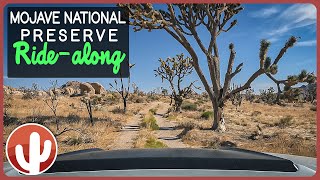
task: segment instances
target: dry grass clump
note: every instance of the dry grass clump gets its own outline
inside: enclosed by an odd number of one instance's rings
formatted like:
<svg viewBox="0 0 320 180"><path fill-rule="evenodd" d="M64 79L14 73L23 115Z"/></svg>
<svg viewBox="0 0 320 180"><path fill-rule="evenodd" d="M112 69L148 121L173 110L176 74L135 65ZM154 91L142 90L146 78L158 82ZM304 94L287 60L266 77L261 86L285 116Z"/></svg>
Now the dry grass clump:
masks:
<svg viewBox="0 0 320 180"><path fill-rule="evenodd" d="M316 111L317 109L317 107L315 106L311 106L310 109L312 111Z"/></svg>
<svg viewBox="0 0 320 180"><path fill-rule="evenodd" d="M134 142L133 147L136 148L164 148L168 146L162 142L158 140L157 139L154 134L150 130L146 129L144 129L140 131L137 137Z"/></svg>
<svg viewBox="0 0 320 180"><path fill-rule="evenodd" d="M158 109L156 108L152 108L148 110L150 111L149 112L154 115L157 113Z"/></svg>
<svg viewBox="0 0 320 180"><path fill-rule="evenodd" d="M140 125L141 127L153 130L158 130L159 128L159 127L153 114L149 112L149 113L145 115L143 119L141 124Z"/></svg>
<svg viewBox="0 0 320 180"><path fill-rule="evenodd" d="M182 137L182 141L192 146L198 146L206 148L213 148L226 147L236 147L237 145L233 142L232 142L231 138L226 135L221 134L216 132L205 130L200 130L194 129L189 131Z"/></svg>
<svg viewBox="0 0 320 180"><path fill-rule="evenodd" d="M290 126L294 124L293 119L293 117L291 116L287 116L285 117L280 119L278 122L274 123L274 125L280 127L278 128L282 128L282 129Z"/></svg>
<svg viewBox="0 0 320 180"><path fill-rule="evenodd" d="M308 141L307 138L304 138L300 136L295 135L295 136L289 134L283 130L274 134L268 139L262 139L258 141L252 141L245 143L241 143L243 144L239 147L242 148L248 149L260 152L270 152L274 153L287 154L298 155L303 156L316 157L316 143L314 142Z"/></svg>

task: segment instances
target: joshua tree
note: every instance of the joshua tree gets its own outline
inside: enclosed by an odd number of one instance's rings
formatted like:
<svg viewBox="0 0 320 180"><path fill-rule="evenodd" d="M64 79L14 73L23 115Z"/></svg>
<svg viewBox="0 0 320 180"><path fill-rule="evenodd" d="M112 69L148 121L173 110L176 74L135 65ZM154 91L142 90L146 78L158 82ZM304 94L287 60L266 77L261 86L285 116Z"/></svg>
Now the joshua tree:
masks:
<svg viewBox="0 0 320 180"><path fill-rule="evenodd" d="M192 60L188 57L184 58L184 54L180 54L173 58L168 58L164 60L160 58L159 60L160 64L160 66L155 70L155 76L157 76L161 77L163 83L164 79L165 80L169 82L172 94L170 98L174 100L174 103L175 111L180 111L183 100L186 96L192 92L194 85L195 81L190 83L188 86L183 88L181 84L185 77L191 74L193 70L193 68L191 62Z"/></svg>
<svg viewBox="0 0 320 180"><path fill-rule="evenodd" d="M58 87L57 84L58 84L56 79L55 81L50 81L51 87L49 88L49 92L51 91L54 93L49 93L49 98L44 99L45 104L50 108L54 116L55 121L56 125L56 130L58 133L59 129L59 118L57 118L57 110L59 102L58 95L58 93L56 93L56 88Z"/></svg>
<svg viewBox="0 0 320 180"><path fill-rule="evenodd" d="M274 103L280 104L280 96L283 91L281 90L281 86L279 85L283 84L284 86L284 93L289 94L295 94L299 93L296 91L298 93L293 93L292 87L293 86L299 83L306 83L311 84L315 82L316 81L316 77L313 73L309 73L305 70L303 70L297 75L290 75L286 78L288 79L280 80L278 80L271 74L267 72L266 74L277 86L277 95L276 99Z"/></svg>
<svg viewBox="0 0 320 180"><path fill-rule="evenodd" d="M219 123L223 120L223 109L225 101L233 94L237 93L250 88L252 82L258 77L268 71L273 74L277 72L277 65L280 60L287 50L293 46L297 40L295 37L291 37L285 44L268 68L264 67L270 43L265 40L261 41L260 52L260 65L257 69L247 80L243 85L229 92L228 90L232 79L241 71L243 64L242 62L233 69L236 53L234 45L230 43L229 48L230 54L223 84L222 85L220 74L220 57L217 39L221 34L230 31L238 23L234 16L244 9L240 4L222 4L167 4L167 8L158 10L154 8L152 4L119 4L120 7L124 7L128 12L131 20L129 23L133 26L135 31L146 29L150 31L157 29L164 30L183 46L185 50L189 53L192 59L192 63L212 103L214 115L212 130L224 131L223 123ZM209 78L204 75L202 67L200 67L199 62L200 53L206 57L203 60L207 62L208 67L210 74ZM207 30L209 36L204 36L200 37L197 30L200 26ZM209 40L207 47L203 42ZM194 49L197 47L201 49L199 52ZM234 20L230 24L229 21L233 18ZM209 83L211 80L211 86Z"/></svg>
<svg viewBox="0 0 320 180"><path fill-rule="evenodd" d="M161 90L162 88L161 92L163 96L167 96L168 94L168 90L162 87Z"/></svg>
<svg viewBox="0 0 320 180"><path fill-rule="evenodd" d="M121 78L120 76L120 81L121 85L122 86L118 87L118 82L115 78L114 83L116 85L114 85L111 83L109 83L110 87L115 90L121 95L123 102L123 113L126 113L127 107L127 101L129 93L130 87L130 76L126 79L128 79L127 87L125 87L123 80L122 76ZM130 63L129 68L130 69L136 64L131 65Z"/></svg>
<svg viewBox="0 0 320 180"><path fill-rule="evenodd" d="M134 83L132 83L133 93L135 94L139 94L140 91L138 86Z"/></svg>
<svg viewBox="0 0 320 180"><path fill-rule="evenodd" d="M230 96L230 101L231 99L232 105L234 105L236 108L237 111L240 106L241 106L243 98L242 94L240 92L236 92L238 93L235 93ZM237 88L240 87L233 84L233 86L232 90Z"/></svg>
<svg viewBox="0 0 320 180"><path fill-rule="evenodd" d="M248 88L250 89L245 90L245 99L251 103L253 103L253 102L255 98L254 91L252 88Z"/></svg>
<svg viewBox="0 0 320 180"><path fill-rule="evenodd" d="M88 112L90 122L93 127L94 123L92 113L92 103L90 97L88 96L89 97L85 97L81 98L81 102L85 104L86 106L86 108Z"/></svg>
<svg viewBox="0 0 320 180"><path fill-rule="evenodd" d="M275 91L273 87L271 87L266 90L260 90L260 97L259 97L264 103L272 105L273 104L276 102L276 96Z"/></svg>

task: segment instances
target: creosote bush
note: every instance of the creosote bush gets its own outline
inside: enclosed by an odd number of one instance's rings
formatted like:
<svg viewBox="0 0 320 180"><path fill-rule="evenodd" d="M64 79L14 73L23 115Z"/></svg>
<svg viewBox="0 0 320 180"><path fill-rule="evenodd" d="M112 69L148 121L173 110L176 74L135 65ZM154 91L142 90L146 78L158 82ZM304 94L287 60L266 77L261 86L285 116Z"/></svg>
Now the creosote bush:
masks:
<svg viewBox="0 0 320 180"><path fill-rule="evenodd" d="M156 108L151 108L153 109L149 109L149 112L154 115L156 114L158 109Z"/></svg>
<svg viewBox="0 0 320 180"><path fill-rule="evenodd" d="M197 105L190 102L183 102L181 106L181 109L189 111L196 111L197 109Z"/></svg>
<svg viewBox="0 0 320 180"><path fill-rule="evenodd" d="M202 113L201 118L209 120L207 119L209 119L213 117L213 112L211 111L206 111Z"/></svg>
<svg viewBox="0 0 320 180"><path fill-rule="evenodd" d="M153 130L159 130L159 127L154 116L152 116L154 115L150 113L146 115L143 119L141 124L140 125L141 127Z"/></svg>
<svg viewBox="0 0 320 180"><path fill-rule="evenodd" d="M80 122L81 119L80 116L74 113L70 113L67 117L67 121L70 123L75 123Z"/></svg>
<svg viewBox="0 0 320 180"><path fill-rule="evenodd" d="M166 148L167 146L166 144L162 143L163 142L157 140L154 138L149 138L146 142L146 143L144 147L147 148Z"/></svg>

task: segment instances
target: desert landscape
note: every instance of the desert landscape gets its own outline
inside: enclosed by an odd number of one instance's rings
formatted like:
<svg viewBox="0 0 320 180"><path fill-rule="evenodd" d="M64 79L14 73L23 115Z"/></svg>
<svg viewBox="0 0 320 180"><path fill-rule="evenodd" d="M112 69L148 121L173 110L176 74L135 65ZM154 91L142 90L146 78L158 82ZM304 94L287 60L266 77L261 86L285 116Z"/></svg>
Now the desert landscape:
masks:
<svg viewBox="0 0 320 180"><path fill-rule="evenodd" d="M7 139L12 130L21 124L29 122L38 123L48 127L56 136L59 148L59 154L72 151L91 148L100 148L106 150L137 148L210 148L235 147L253 150L261 152L271 152L316 157L316 101L310 102L305 101L285 102L281 105L268 103L265 98L275 98L277 94L271 91L268 95L261 94L241 94L241 103L234 103L232 99L226 102L224 110L224 117L227 129L224 133L211 130L212 122L212 109L210 101L205 93L200 94L192 93L182 103L180 112L175 112L170 104L171 99L165 90L155 90L151 92L142 92L133 83L133 92L128 93L126 112L119 92L106 89L99 83L88 83L71 81L58 87L53 81L54 88L47 91L39 90L35 84L30 88L15 88L4 86L4 146ZM90 107L87 106L90 101Z"/></svg>
<svg viewBox="0 0 320 180"><path fill-rule="evenodd" d="M129 77L121 76L116 79L100 78L83 79L76 81L70 77L64 77L63 82L51 81L43 78L35 80L24 78L19 79L5 78L4 89L4 134L3 147L11 131L23 123L31 122L42 124L52 131L58 142L59 154L67 152L91 148L100 148L106 150L137 148L240 148L263 152L267 152L316 157L317 111L316 90L317 86L316 67L316 8L311 4L276 5L222 4L166 4L159 6L151 4L117 4L129 14L130 40L130 50Z"/></svg>

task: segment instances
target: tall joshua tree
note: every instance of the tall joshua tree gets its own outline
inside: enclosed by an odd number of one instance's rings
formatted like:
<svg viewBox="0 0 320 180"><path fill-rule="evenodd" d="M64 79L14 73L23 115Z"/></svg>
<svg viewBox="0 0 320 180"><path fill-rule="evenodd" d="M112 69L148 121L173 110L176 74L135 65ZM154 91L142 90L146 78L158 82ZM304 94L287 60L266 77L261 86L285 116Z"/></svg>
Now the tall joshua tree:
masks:
<svg viewBox="0 0 320 180"><path fill-rule="evenodd" d="M230 20L244 8L239 4L225 4L167 4L166 10L156 10L152 4L120 4L118 5L128 11L130 19L130 25L134 26L135 31L146 29L150 31L158 29L164 30L183 46L186 51L190 54L194 68L211 100L214 114L214 118L212 128L214 130L222 131L225 129L223 121L223 109L225 100L229 98L233 94L240 92L249 88L251 84L258 76L262 75L268 70L276 74L277 70L277 65L280 60L287 50L293 46L297 40L295 37L291 37L285 44L267 70L264 66L270 44L268 41L261 41L260 52L260 65L257 69L247 80L243 85L231 91L228 91L231 81L242 69L243 63L241 63L233 69L236 53L234 45L230 42L229 49L230 53L227 70L225 74L224 82L222 83L220 75L220 62L219 47L216 39L223 33L230 31L237 23L237 19ZM208 67L210 74L209 78L204 75L203 70L199 64L199 56L201 52L207 58L201 59L207 62ZM201 26L206 29L209 36L201 38L196 30ZM201 51L196 53L195 48L200 47ZM209 39L209 43L205 45L203 41Z"/></svg>
<svg viewBox="0 0 320 180"><path fill-rule="evenodd" d="M160 58L159 60L160 64L160 66L155 70L155 76L157 76L161 77L163 83L164 79L165 80L169 82L171 91L172 92L171 97L174 101L174 105L175 111L180 111L183 100L187 95L191 93L193 89L192 90L193 87L198 88L194 86L195 81L190 83L189 85L183 88L181 84L185 77L191 74L193 70L193 67L191 63L191 59L188 57L184 58L184 54L180 54L173 58L168 58L164 60Z"/></svg>
<svg viewBox="0 0 320 180"><path fill-rule="evenodd" d="M290 75L286 78L288 79L279 80L277 79L268 72L266 72L266 74L277 86L277 97L275 102L274 103L280 104L280 96L283 91L285 91L286 92L291 90L292 86L293 86L299 83L306 83L310 84L315 82L316 81L316 77L313 73L309 73L305 70L303 70L297 75ZM284 85L284 89L282 92L280 84Z"/></svg>

